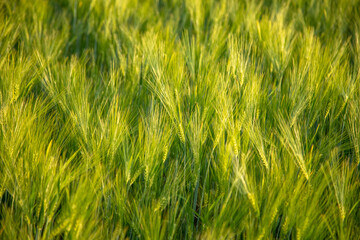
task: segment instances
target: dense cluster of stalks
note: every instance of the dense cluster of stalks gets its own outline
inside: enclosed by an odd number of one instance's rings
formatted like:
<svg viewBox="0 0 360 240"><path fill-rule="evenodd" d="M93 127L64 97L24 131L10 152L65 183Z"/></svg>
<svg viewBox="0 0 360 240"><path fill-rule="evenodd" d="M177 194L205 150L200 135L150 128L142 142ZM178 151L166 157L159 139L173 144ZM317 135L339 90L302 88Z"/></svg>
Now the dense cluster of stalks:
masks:
<svg viewBox="0 0 360 240"><path fill-rule="evenodd" d="M296 0L290 1L194 0L0 0L0 239L7 239L331 239L357 239L360 235L360 3L356 0Z"/></svg>

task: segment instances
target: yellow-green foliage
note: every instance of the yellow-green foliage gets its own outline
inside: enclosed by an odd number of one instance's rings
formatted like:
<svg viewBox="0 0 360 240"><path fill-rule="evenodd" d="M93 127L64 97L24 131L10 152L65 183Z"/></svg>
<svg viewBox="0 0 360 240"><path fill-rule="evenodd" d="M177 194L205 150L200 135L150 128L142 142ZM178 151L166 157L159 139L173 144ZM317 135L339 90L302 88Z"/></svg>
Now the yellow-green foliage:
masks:
<svg viewBox="0 0 360 240"><path fill-rule="evenodd" d="M360 233L360 0L352 0L131 0L0 0L0 239L328 239L359 239Z"/></svg>

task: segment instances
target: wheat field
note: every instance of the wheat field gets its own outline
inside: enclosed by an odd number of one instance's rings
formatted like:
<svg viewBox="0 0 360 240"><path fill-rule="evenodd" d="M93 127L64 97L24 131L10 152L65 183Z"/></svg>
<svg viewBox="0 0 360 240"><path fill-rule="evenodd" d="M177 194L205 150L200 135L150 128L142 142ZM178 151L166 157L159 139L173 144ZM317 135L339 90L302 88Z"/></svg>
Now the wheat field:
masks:
<svg viewBox="0 0 360 240"><path fill-rule="evenodd" d="M246 0L0 0L0 239L142 239L146 240L177 239L360 239L360 0Z"/></svg>

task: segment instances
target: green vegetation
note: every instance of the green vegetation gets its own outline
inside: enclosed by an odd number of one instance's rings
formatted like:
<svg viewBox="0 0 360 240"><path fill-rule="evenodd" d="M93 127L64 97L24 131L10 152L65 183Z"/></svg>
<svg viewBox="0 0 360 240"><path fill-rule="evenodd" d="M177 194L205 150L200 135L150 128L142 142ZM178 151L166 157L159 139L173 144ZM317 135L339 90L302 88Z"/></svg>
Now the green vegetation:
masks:
<svg viewBox="0 0 360 240"><path fill-rule="evenodd" d="M0 0L0 239L310 239L359 239L360 230L360 0L295 0L291 1L193 0Z"/></svg>

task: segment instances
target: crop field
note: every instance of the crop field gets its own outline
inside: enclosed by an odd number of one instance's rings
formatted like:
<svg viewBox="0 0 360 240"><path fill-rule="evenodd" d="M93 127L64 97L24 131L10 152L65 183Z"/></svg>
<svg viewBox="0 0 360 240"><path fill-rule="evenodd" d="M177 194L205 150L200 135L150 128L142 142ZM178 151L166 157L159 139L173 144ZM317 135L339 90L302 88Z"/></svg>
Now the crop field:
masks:
<svg viewBox="0 0 360 240"><path fill-rule="evenodd" d="M181 239L317 239L360 239L360 0L354 0L109 0L0 0L0 239L60 239L138 239L142 240Z"/></svg>

